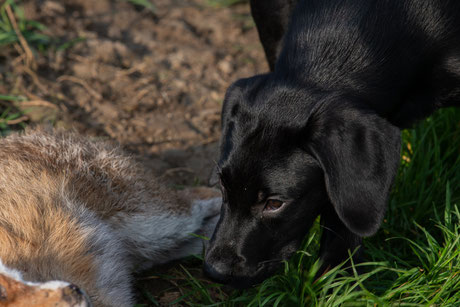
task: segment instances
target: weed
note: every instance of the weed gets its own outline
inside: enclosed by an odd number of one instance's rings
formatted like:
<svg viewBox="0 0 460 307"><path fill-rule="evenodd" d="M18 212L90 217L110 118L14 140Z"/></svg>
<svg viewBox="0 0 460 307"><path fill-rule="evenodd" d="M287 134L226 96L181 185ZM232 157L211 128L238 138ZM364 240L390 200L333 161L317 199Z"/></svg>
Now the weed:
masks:
<svg viewBox="0 0 460 307"><path fill-rule="evenodd" d="M13 0L6 0L0 7L0 45L9 45L20 42L20 38L13 25L7 11L7 6L10 6L14 14L16 23L21 35L23 36L26 41L30 46L34 46L39 50L44 50L49 46L52 40L51 38L42 32L47 28L40 23L32 20L28 20L25 18L23 9Z"/></svg>
<svg viewBox="0 0 460 307"><path fill-rule="evenodd" d="M151 2L148 0L120 0L123 1L128 2L136 6L140 7L145 8L153 13L155 13L156 9L152 2Z"/></svg>
<svg viewBox="0 0 460 307"><path fill-rule="evenodd" d="M5 136L13 130L20 130L25 128L25 121L28 119L24 116L24 112L14 106L14 102L24 101L26 99L22 96L6 95L0 95L0 136Z"/></svg>
<svg viewBox="0 0 460 307"><path fill-rule="evenodd" d="M62 51L67 49L84 40L86 38L80 37L67 41L63 42L45 34L47 27L36 21L26 19L24 12L19 1L11 0L6 0L0 7L0 46L8 46L19 43L27 54L29 47L35 53L42 52L51 48L56 51ZM132 2L136 0L128 0ZM27 56L33 56L32 54ZM8 13L9 10L11 14Z"/></svg>
<svg viewBox="0 0 460 307"><path fill-rule="evenodd" d="M244 3L248 3L250 1L248 0L207 0L207 5L213 7L227 7L238 4Z"/></svg>

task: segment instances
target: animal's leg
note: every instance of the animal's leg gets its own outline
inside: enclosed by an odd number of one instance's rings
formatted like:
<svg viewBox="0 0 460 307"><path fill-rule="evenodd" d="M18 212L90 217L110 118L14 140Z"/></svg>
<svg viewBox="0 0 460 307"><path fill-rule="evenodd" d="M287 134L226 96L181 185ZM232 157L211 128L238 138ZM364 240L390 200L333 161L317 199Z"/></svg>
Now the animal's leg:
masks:
<svg viewBox="0 0 460 307"><path fill-rule="evenodd" d="M361 254L361 250L359 247L363 239L350 231L343 223L332 208L321 214L321 225L323 229L322 237L321 238L320 257L322 261L322 265L318 273L320 275L345 261L349 258L350 253L354 252L353 257L353 261L355 264L360 262Z"/></svg>
<svg viewBox="0 0 460 307"><path fill-rule="evenodd" d="M134 257L138 259L136 266L137 269L144 269L150 266L159 264L185 257L192 254L198 254L202 252L203 246L203 240L195 235L210 237L219 218L221 200L220 196L209 199L194 198L194 194L190 194L190 209L188 213L162 212L155 210L145 212L138 214L133 214L126 218L124 223L119 231L121 235L125 240Z"/></svg>
<svg viewBox="0 0 460 307"><path fill-rule="evenodd" d="M90 255L91 261L89 264L87 273L84 266L79 264L79 259L84 259L84 255L76 256L70 259L75 263L75 269L69 273L84 278L85 275L92 275L91 279L85 281L82 285L96 306L133 306L132 280L133 260L122 239L109 225L95 219L90 214L85 216L83 223L82 230L89 235L86 237L88 248L86 254Z"/></svg>

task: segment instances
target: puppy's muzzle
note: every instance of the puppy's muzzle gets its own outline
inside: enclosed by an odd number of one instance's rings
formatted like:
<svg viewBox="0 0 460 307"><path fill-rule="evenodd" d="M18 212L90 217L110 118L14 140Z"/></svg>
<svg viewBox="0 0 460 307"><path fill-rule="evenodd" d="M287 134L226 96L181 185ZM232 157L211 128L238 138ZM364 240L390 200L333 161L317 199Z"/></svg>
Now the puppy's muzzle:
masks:
<svg viewBox="0 0 460 307"><path fill-rule="evenodd" d="M217 268L211 265L207 262L205 262L203 268L204 273L206 277L214 281L222 284L226 284L230 283L231 279L231 275L225 272L222 267L217 267Z"/></svg>

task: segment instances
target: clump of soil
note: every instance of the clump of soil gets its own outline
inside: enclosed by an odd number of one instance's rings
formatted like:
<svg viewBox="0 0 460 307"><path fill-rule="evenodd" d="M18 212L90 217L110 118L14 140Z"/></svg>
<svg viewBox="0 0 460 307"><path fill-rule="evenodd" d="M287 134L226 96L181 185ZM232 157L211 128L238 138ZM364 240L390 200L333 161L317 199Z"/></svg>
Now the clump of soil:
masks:
<svg viewBox="0 0 460 307"><path fill-rule="evenodd" d="M0 72L0 90L11 91L25 95L34 100L51 102L59 111L55 117L59 125L74 127L82 133L110 138L118 141L129 150L140 155L142 162L156 173L164 175L174 184L193 184L205 182L217 156L217 143L220 132L220 111L226 88L236 79L253 75L267 70L263 52L250 16L248 4L226 8L209 7L207 0L155 0L154 12L122 0L32 0L24 2L26 18L38 21L47 27L46 34L62 42L76 42L73 46L58 51L49 50L37 57L38 68L34 71L25 66L14 51L4 53L0 60L5 67ZM45 110L31 111L30 116L38 121L49 115L51 110L45 105Z"/></svg>

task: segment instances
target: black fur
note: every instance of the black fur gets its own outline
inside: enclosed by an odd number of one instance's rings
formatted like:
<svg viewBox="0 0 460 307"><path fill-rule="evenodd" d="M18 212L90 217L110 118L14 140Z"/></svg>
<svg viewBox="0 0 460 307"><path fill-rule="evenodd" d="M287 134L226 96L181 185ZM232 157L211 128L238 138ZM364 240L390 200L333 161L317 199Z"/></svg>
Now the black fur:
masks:
<svg viewBox="0 0 460 307"><path fill-rule="evenodd" d="M205 272L215 280L241 287L257 283L274 272L282 260L287 258L296 250L318 214L324 227L320 253L324 270L347 259L349 250L354 250L360 245L362 237L374 234L379 228L400 159L400 128L407 127L441 107L458 106L460 102L460 0L251 0L251 8L271 69L270 73L236 81L227 91L222 113L222 137L218 172L224 196L221 218L206 253ZM276 212L266 206L268 198L285 202Z"/></svg>

